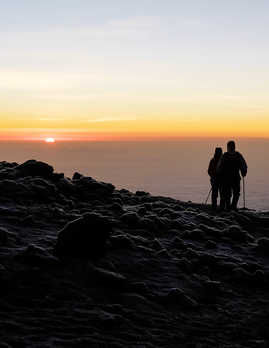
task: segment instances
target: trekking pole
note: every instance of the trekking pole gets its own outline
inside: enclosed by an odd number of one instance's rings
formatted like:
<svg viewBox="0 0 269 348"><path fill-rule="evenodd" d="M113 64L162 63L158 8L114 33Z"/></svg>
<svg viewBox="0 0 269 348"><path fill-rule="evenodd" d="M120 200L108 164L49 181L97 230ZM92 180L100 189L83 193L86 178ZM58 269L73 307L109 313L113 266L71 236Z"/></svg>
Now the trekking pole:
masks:
<svg viewBox="0 0 269 348"><path fill-rule="evenodd" d="M245 198L245 179L243 176L243 209L245 210L246 209Z"/></svg>
<svg viewBox="0 0 269 348"><path fill-rule="evenodd" d="M210 195L212 191L212 186L209 192L206 200L204 204L206 205Z"/></svg>

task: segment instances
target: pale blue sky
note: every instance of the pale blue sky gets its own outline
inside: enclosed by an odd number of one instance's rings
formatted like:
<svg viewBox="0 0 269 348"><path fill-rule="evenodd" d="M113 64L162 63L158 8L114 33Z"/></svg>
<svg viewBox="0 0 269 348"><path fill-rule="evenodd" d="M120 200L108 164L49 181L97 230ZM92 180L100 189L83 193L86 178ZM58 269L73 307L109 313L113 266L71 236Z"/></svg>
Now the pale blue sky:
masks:
<svg viewBox="0 0 269 348"><path fill-rule="evenodd" d="M118 59L119 65L126 59L139 64L141 60L153 59L157 62L162 64L177 63L190 63L202 65L215 64L223 64L224 68L228 66L251 66L258 70L259 64L266 65L269 57L268 43L269 1L258 0L210 1L205 0L195 1L161 1L155 0L117 1L109 0L105 1L57 0L36 1L28 0L12 0L8 2L2 1L0 7L0 23L2 47L1 52L1 65L8 67L39 66L44 68L51 67L51 63L58 65L70 64L76 68L83 68L76 66L88 59L102 61L106 59Z"/></svg>

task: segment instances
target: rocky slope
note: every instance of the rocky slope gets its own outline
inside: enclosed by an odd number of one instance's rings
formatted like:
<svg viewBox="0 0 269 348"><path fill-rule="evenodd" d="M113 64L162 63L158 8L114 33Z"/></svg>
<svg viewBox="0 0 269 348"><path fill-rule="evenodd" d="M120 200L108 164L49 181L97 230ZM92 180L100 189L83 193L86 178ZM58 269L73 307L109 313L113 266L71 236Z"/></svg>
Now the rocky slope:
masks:
<svg viewBox="0 0 269 348"><path fill-rule="evenodd" d="M0 347L89 347L100 348L185 347L194 348L217 347L269 347L269 240L267 236L269 229L269 214L244 211L234 213L212 213L209 207L180 201L165 197L154 197L144 192L132 193L126 190L116 191L113 185L101 183L77 173L70 179L54 172L52 167L44 163L32 161L21 164L0 162Z"/></svg>

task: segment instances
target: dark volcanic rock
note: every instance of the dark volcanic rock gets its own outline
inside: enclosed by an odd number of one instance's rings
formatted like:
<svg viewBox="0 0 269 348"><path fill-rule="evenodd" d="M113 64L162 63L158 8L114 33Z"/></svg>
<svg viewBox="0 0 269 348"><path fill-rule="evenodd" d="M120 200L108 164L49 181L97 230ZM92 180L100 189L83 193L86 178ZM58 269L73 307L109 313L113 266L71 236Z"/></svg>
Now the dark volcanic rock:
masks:
<svg viewBox="0 0 269 348"><path fill-rule="evenodd" d="M195 308L199 305L198 304L194 299L187 295L185 293L182 289L176 288L174 288L169 291L169 292L164 298L164 302L170 304L175 305L179 305L188 308Z"/></svg>
<svg viewBox="0 0 269 348"><path fill-rule="evenodd" d="M111 243L114 249L133 249L135 246L134 242L126 235L124 234L120 235L118 235L111 238Z"/></svg>
<svg viewBox="0 0 269 348"><path fill-rule="evenodd" d="M129 212L131 213L126 213L121 216L121 220L126 224L130 226L138 226L140 222L140 218L138 214L134 212Z"/></svg>
<svg viewBox="0 0 269 348"><path fill-rule="evenodd" d="M53 167L44 162L33 160L29 160L16 167L17 175L22 177L29 176L37 176L46 178L50 178L52 175L54 170Z"/></svg>
<svg viewBox="0 0 269 348"><path fill-rule="evenodd" d="M82 178L83 176L83 175L77 172L76 171L73 175L72 180L78 180Z"/></svg>
<svg viewBox="0 0 269 348"><path fill-rule="evenodd" d="M5 228L1 228L0 226L0 246L5 245L7 244L8 240L8 232Z"/></svg>
<svg viewBox="0 0 269 348"><path fill-rule="evenodd" d="M267 237L262 237L257 240L258 248L258 249L264 251L262 252L266 252L269 256L269 238Z"/></svg>
<svg viewBox="0 0 269 348"><path fill-rule="evenodd" d="M112 196L113 193L115 188L112 184L108 183L99 182L95 180L90 177L86 177L82 176L81 178L77 180L73 180L73 183L75 183L79 195L84 198L97 199L99 200L107 197L108 196Z"/></svg>
<svg viewBox="0 0 269 348"><path fill-rule="evenodd" d="M31 196L32 194L37 201L43 200L44 201L51 200L55 200L55 197L58 191L55 185L42 178L32 178L26 182L24 178L23 182L22 182L26 188L27 187ZM28 186L26 186L26 185L28 181Z"/></svg>
<svg viewBox="0 0 269 348"><path fill-rule="evenodd" d="M91 281L98 282L98 285L103 285L101 286L107 287L108 290L112 288L115 289L121 290L125 287L127 283L127 278L122 275L118 273L106 270L102 268L98 267L91 267L89 273L89 277L90 275L89 281L91 284Z"/></svg>
<svg viewBox="0 0 269 348"><path fill-rule="evenodd" d="M242 230L239 226L235 225L231 225L225 232L225 235L232 240L236 241L237 242L245 242L247 238L247 234L246 231Z"/></svg>
<svg viewBox="0 0 269 348"><path fill-rule="evenodd" d="M72 195L71 196L77 193L77 191L76 187L72 182L72 181L66 178L61 178L57 183L57 187L61 193L68 196L68 195Z"/></svg>
<svg viewBox="0 0 269 348"><path fill-rule="evenodd" d="M24 197L29 195L29 191L26 186L22 185L24 184L19 183L15 180L11 180L8 179L0 181L0 188L1 194L2 196L13 197L15 196L20 197Z"/></svg>
<svg viewBox="0 0 269 348"><path fill-rule="evenodd" d="M62 174L53 173L53 168L45 163L31 160L23 164L0 162L0 345L8 347L130 347L134 348L177 347L213 348L218 347L248 348L268 347L269 263L268 213L244 211L225 213L212 212L207 205L181 202L167 197L155 197L145 192L133 193L127 190L115 190L113 185L100 182L76 172L71 180Z"/></svg>
<svg viewBox="0 0 269 348"><path fill-rule="evenodd" d="M87 213L78 219L69 223L59 232L57 242L55 246L55 255L59 257L70 257L95 259L103 255L105 250L107 240L109 239L112 229L110 221L107 218L95 213Z"/></svg>
<svg viewBox="0 0 269 348"><path fill-rule="evenodd" d="M149 194L149 193L144 191L136 191L135 195L136 193L136 196L141 196L139 197L144 196L150 195Z"/></svg>
<svg viewBox="0 0 269 348"><path fill-rule="evenodd" d="M47 267L54 267L59 264L58 259L57 259L52 255L49 254L48 251L43 248L37 246L33 244L30 244L19 256L18 254L17 259L19 259L26 263L35 267L37 266L49 268Z"/></svg>

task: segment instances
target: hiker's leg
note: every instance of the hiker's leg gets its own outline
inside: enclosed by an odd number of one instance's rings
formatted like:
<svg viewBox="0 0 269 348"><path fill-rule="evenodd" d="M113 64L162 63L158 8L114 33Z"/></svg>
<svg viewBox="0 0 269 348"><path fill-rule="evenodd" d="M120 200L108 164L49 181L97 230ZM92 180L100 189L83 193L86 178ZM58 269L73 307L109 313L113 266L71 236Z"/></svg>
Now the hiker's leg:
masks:
<svg viewBox="0 0 269 348"><path fill-rule="evenodd" d="M212 193L211 197L212 205L212 209L216 209L217 207L218 190L218 185L215 183L213 183L212 186Z"/></svg>
<svg viewBox="0 0 269 348"><path fill-rule="evenodd" d="M231 186L229 182L225 182L227 183L224 183L223 188L223 197L225 204L225 209L229 211L231 207Z"/></svg>
<svg viewBox="0 0 269 348"><path fill-rule="evenodd" d="M231 208L234 210L236 210L240 195L240 180L236 180L236 182L235 180L232 186L233 196Z"/></svg>
<svg viewBox="0 0 269 348"><path fill-rule="evenodd" d="M223 186L221 183L219 186L220 203L220 209L223 210L225 209L225 195L224 191Z"/></svg>

